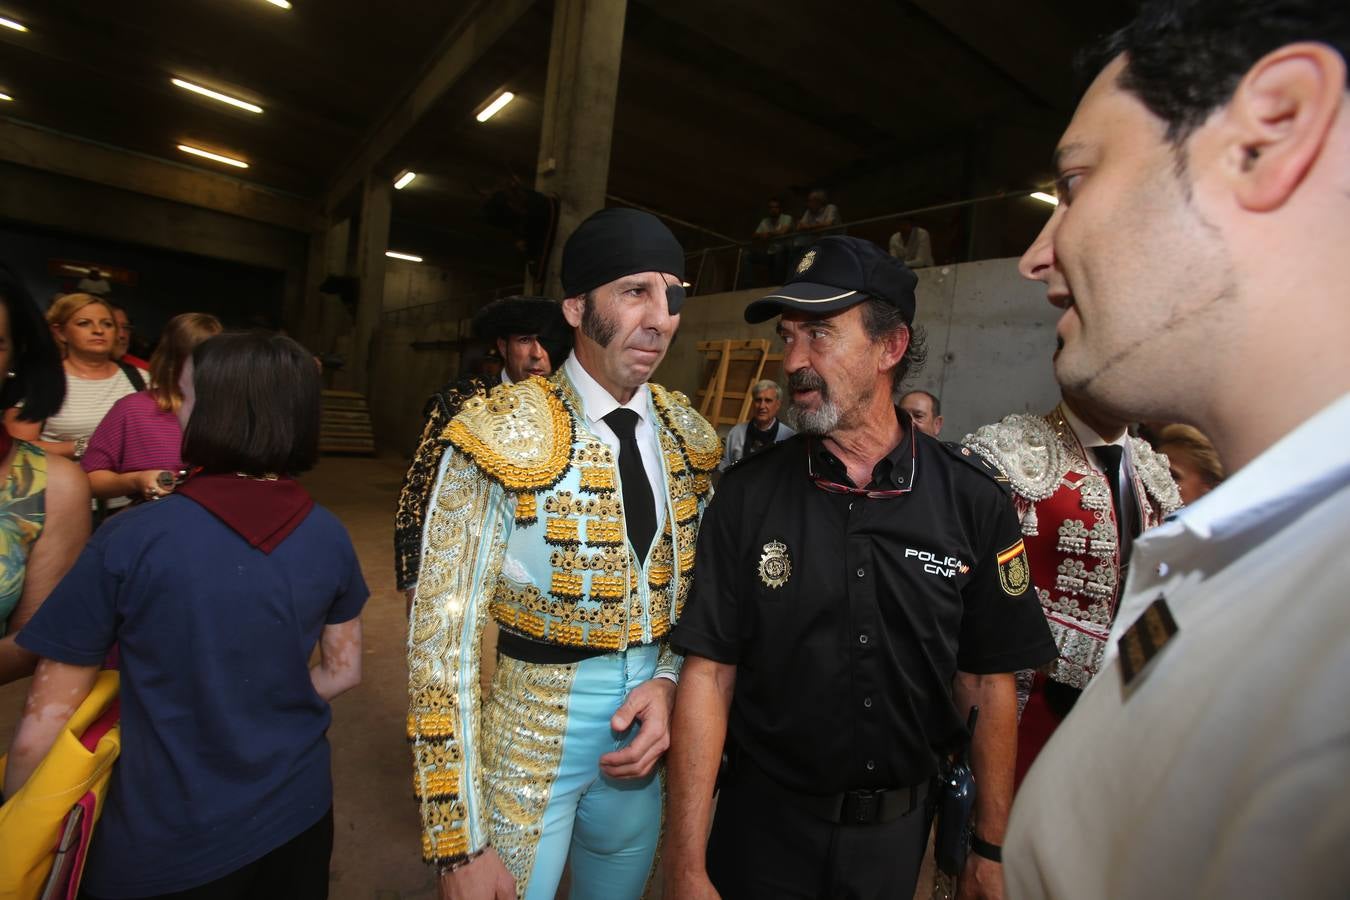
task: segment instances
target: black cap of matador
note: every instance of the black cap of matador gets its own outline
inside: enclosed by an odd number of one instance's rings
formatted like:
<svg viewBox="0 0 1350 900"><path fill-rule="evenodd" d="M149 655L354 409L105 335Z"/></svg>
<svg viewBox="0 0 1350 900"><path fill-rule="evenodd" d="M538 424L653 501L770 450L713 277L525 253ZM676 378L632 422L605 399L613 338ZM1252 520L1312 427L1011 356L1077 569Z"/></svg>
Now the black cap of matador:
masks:
<svg viewBox="0 0 1350 900"><path fill-rule="evenodd" d="M685 297L683 286L685 267L684 250L669 228L652 214L632 208L609 208L595 213L581 223L565 244L561 267L562 286L566 297L578 296L624 276L649 271L674 275L678 281L666 289L671 315L678 313Z"/></svg>
<svg viewBox="0 0 1350 900"><path fill-rule="evenodd" d="M550 366L555 370L560 367L572 348L572 331L565 319L560 304L548 298L541 297L513 296L496 300L479 310L473 318L473 333L476 338L490 342L513 335L537 335L540 342L549 355Z"/></svg>

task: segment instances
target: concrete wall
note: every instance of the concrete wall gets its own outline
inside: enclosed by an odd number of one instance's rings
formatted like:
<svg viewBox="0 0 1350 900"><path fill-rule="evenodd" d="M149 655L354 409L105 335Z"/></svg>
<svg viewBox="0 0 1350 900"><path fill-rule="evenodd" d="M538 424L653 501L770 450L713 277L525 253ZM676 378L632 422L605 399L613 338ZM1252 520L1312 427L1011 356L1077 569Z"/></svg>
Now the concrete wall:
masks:
<svg viewBox="0 0 1350 900"><path fill-rule="evenodd" d="M429 395L460 373L462 352L450 342L457 342L473 309L473 299L451 300L452 273L438 267L389 259L385 271L384 312L376 328L372 350L372 375L370 399L373 426L381 447L410 457L419 437L423 421L423 408Z"/></svg>
<svg viewBox="0 0 1350 900"><path fill-rule="evenodd" d="M1051 408L1059 396L1050 363L1055 343L1055 324L1060 312L1046 303L1043 287L1018 276L1015 259L999 259L919 270L917 322L927 330L929 356L926 368L910 378L908 386L927 389L941 398L945 421L943 438L957 440L976 427L1015 411L1039 411ZM772 322L756 325L746 324L741 316L745 305L765 293L764 289L691 297L684 310L678 337L656 375L656 381L694 397L704 364L696 343L705 340L769 338L779 347Z"/></svg>

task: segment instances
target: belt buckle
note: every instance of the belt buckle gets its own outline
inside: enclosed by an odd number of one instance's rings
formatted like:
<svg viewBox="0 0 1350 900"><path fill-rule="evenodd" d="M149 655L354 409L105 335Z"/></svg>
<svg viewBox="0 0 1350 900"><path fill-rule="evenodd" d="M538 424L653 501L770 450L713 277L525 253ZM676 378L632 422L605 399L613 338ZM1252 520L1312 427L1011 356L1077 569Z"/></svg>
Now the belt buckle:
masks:
<svg viewBox="0 0 1350 900"><path fill-rule="evenodd" d="M855 824L864 825L873 823L879 813L881 790L866 790L860 789L846 792L845 795L841 818L845 824Z"/></svg>

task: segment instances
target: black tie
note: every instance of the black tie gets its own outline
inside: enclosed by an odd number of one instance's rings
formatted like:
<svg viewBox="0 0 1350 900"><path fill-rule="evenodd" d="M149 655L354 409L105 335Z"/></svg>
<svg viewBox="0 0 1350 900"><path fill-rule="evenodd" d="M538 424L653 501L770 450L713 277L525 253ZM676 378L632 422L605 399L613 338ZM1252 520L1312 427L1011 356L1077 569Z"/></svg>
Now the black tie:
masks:
<svg viewBox="0 0 1350 900"><path fill-rule="evenodd" d="M1110 486L1118 531L1121 561L1122 584L1131 553L1133 540L1139 533L1138 506L1127 472L1123 471L1122 463L1123 449L1120 445L1103 445L1092 448L1102 465Z"/></svg>
<svg viewBox="0 0 1350 900"><path fill-rule="evenodd" d="M633 410L620 407L602 417L619 440L620 449L618 461L627 534L640 563L644 562L656 530L656 518L654 498L649 480L643 464L635 433L639 417Z"/></svg>

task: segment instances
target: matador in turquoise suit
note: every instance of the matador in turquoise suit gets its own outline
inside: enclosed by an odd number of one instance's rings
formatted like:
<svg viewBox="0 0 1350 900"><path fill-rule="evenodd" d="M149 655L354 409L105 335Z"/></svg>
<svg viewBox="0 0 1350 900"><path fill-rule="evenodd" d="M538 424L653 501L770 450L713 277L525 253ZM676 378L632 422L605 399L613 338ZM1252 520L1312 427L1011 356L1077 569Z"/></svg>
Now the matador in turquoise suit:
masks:
<svg viewBox="0 0 1350 900"><path fill-rule="evenodd" d="M410 703L408 726L422 816L424 858L439 867L443 896L493 889L533 900L553 900L565 863L571 862L572 898L639 898L654 867L663 814L660 767L681 660L665 641L683 606L693 570L696 534L721 450L717 435L682 395L648 382L675 333L683 300L684 251L667 228L649 213L612 208L589 217L568 240L563 257L564 314L575 335L574 352L551 378L532 377L469 400L444 431L449 448L441 461L422 535L422 556L409 637ZM480 638L490 617L500 628L498 663L488 696L480 692Z"/></svg>

